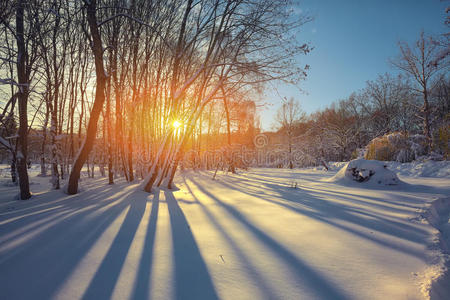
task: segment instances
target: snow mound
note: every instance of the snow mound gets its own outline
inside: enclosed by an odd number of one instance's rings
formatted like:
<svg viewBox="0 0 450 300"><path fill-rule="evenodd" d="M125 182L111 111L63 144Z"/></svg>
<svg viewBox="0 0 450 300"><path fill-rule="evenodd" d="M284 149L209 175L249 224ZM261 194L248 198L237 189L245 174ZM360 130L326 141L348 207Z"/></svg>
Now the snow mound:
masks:
<svg viewBox="0 0 450 300"><path fill-rule="evenodd" d="M401 183L401 182L395 173L388 169L387 170L387 165L382 162L374 160L357 159L349 162L343 166L337 174L327 181L339 183L343 184L356 182L357 183L361 183L365 185L373 185L377 186L380 185L384 186L389 185L397 185Z"/></svg>

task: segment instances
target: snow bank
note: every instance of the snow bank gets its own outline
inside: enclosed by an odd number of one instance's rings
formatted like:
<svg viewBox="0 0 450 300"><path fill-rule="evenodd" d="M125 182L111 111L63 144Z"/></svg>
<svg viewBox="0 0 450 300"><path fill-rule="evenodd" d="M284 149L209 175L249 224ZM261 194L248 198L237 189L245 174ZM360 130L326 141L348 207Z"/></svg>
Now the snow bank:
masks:
<svg viewBox="0 0 450 300"><path fill-rule="evenodd" d="M328 165L330 171L338 171L349 162L329 162Z"/></svg>
<svg viewBox="0 0 450 300"><path fill-rule="evenodd" d="M386 164L382 162L374 160L357 159L349 162L343 166L337 174L327 181L335 182L342 184L350 183L354 182L361 183L365 185L397 185L401 183L401 182L395 173L388 169Z"/></svg>
<svg viewBox="0 0 450 300"><path fill-rule="evenodd" d="M429 177L450 178L450 161L438 161L427 159L429 160L419 160L408 163L403 163L392 161L383 162L387 167L390 170L394 172L398 175L414 177ZM329 162L328 165L330 171L338 171L348 163L346 162ZM323 170L323 167L317 167L316 170Z"/></svg>
<svg viewBox="0 0 450 300"><path fill-rule="evenodd" d="M428 223L438 230L437 245L442 252L441 261L436 264L436 268L440 271L435 276L430 278L430 282L427 288L430 299L447 299L450 294L450 249L450 198L441 198L434 201L429 207L425 213L424 216Z"/></svg>
<svg viewBox="0 0 450 300"><path fill-rule="evenodd" d="M417 177L433 177L450 178L450 161L441 161L428 160L424 161L414 161L410 163L386 162L388 168L400 175L406 176Z"/></svg>

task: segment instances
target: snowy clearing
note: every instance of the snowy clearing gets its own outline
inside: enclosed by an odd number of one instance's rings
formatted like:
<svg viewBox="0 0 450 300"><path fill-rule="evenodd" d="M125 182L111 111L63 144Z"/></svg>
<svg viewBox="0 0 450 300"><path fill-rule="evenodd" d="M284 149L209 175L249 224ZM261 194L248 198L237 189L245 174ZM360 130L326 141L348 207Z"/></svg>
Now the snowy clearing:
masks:
<svg viewBox="0 0 450 300"><path fill-rule="evenodd" d="M448 196L450 192L450 179L399 176L404 183L397 186L378 187L348 186L328 181L336 172L316 170L253 169L236 175L218 173L216 180L211 180L213 172L184 172L176 177L177 191L156 190L154 194L136 191L137 183L132 185L122 182L109 187L104 178L85 179L81 182L82 192L68 197L60 191L49 191L49 178L31 176L33 196L29 201L12 200L18 189L2 180L0 186L0 279L2 299L147 299L385 299L426 299L431 282L443 272L444 255L438 229L448 217ZM439 199L440 203L434 215L429 208L432 202ZM433 298L446 297L440 292L433 294Z"/></svg>

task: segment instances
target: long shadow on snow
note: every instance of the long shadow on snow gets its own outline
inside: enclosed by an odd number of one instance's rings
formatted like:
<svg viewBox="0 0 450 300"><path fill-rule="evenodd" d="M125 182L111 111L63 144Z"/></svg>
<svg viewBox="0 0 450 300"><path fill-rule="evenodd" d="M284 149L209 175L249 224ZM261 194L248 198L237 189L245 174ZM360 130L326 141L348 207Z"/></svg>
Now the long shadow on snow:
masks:
<svg viewBox="0 0 450 300"><path fill-rule="evenodd" d="M171 191L164 191L167 204L169 210L172 234L173 251L175 266L175 295L176 299L218 299L212 280L206 265L202 257L192 232L184 214L178 204Z"/></svg>
<svg viewBox="0 0 450 300"><path fill-rule="evenodd" d="M318 298L323 299L348 299L349 297L335 285L322 276L316 271L289 251L260 229L253 224L242 214L234 207L223 202L209 192L199 184L195 180L191 178L191 182L197 186L197 188L213 200L220 206L233 216L233 217L247 228L259 239L275 253L280 258L285 261L290 268L296 275L296 279L303 283L305 287L309 288L316 293Z"/></svg>
<svg viewBox="0 0 450 300"><path fill-rule="evenodd" d="M74 213L63 218L40 234L38 238L31 239L20 246L20 250L7 257L0 265L0 281L3 287L1 296L7 299L49 299L54 295L102 234L133 201L134 193L128 192L118 199L107 201L93 208L82 210L85 203L81 200L74 200L80 209L74 208ZM17 282L21 282L21 287L17 288Z"/></svg>
<svg viewBox="0 0 450 300"><path fill-rule="evenodd" d="M261 275L258 271L255 265L251 263L250 257L239 247L235 241L224 229L219 223L211 212L195 195L190 187L186 181L183 177L184 184L188 191L205 214L208 218L210 222L217 230L223 237L227 242L234 252L238 257L241 263L247 265L245 270L250 277L256 282L258 287L266 297L268 299L278 299L274 293L269 286L266 281ZM177 199L178 202L183 199Z"/></svg>
<svg viewBox="0 0 450 300"><path fill-rule="evenodd" d="M147 200L147 195L143 195L135 198L131 202L130 207L120 228L111 245L84 294L82 299L110 299L128 253L132 242L145 211Z"/></svg>
<svg viewBox="0 0 450 300"><path fill-rule="evenodd" d="M323 194L338 195L345 197L352 202L356 202L375 207L388 210L395 210L398 212L403 213L407 211L404 207L416 209L421 206L415 205L411 205L404 203L400 204L394 201L390 201L386 199L383 199L383 203L380 203L380 198L372 197L365 194L363 198L354 196L344 192L335 191L327 191L321 190L315 186L311 186L305 187L302 184L300 187L302 190L306 190L310 191L314 190L318 191ZM240 180L236 181L229 178L221 177L220 179L232 184L244 187L247 191L249 187L255 187L256 189L260 189L261 185L265 185L269 187L275 187L278 189L284 187L290 187L287 182L282 182L273 180L269 180L263 179L263 181L257 179L253 179L249 178L245 179L245 183ZM423 201L419 201L411 199L408 199L408 202L412 203L423 204ZM371 202L363 201L366 199L373 201ZM386 191L391 193L396 191Z"/></svg>
<svg viewBox="0 0 450 300"><path fill-rule="evenodd" d="M390 241L378 238L373 235L339 223L332 219L338 219L355 224L368 229L377 231L403 239L424 244L426 236L424 231L416 227L394 221L388 220L389 227L386 225L385 220L377 220L362 218L350 213L350 209L346 206L342 204L335 204L308 193L295 190L289 192L279 186L273 187L265 183L267 188L276 190L285 202L275 201L256 193L246 192L244 188L239 189L239 191L262 200L285 207L293 211L331 225L363 238L398 251L407 253L424 260L426 260L422 252L390 242ZM236 185L226 184L223 180L218 183L231 189L236 189ZM289 205L289 202L311 208L313 211L296 206ZM302 201L297 201L291 199L301 197Z"/></svg>
<svg viewBox="0 0 450 300"><path fill-rule="evenodd" d="M136 282L134 284L133 290L132 299L149 299L149 286L151 275L153 256L155 237L156 229L159 207L159 191L155 191L154 194L152 206L148 223L147 228L145 240L137 274Z"/></svg>
<svg viewBox="0 0 450 300"><path fill-rule="evenodd" d="M251 174L262 178L259 179L262 179L275 182L273 179L274 177L284 179L284 180L299 179L299 176L302 176L301 179L306 181L315 182L320 182L323 178L323 174L321 173L309 173L311 172L306 173L307 177L304 177L305 174L301 173L291 172L283 172L279 171L274 174L274 169L270 169L270 175L269 175L263 171L257 169L251 171Z"/></svg>
<svg viewBox="0 0 450 300"><path fill-rule="evenodd" d="M379 204L380 201L386 202L393 205L393 202L374 197L363 196L371 201L360 200L347 193L324 191L317 188L309 188L293 189L273 184L265 183L264 185L269 189L278 193L284 201L302 205L316 209L317 212L330 212L334 216L338 215L342 219L360 225L364 224L365 227L382 232L391 234L401 238L407 237L410 241L422 242L427 232L410 224L393 220L371 212L359 207L354 207L340 203L336 203L328 200L322 195L329 195L351 203L356 203L368 206L380 208L387 211L407 212L408 211ZM368 220L355 215L357 214L373 218ZM239 185L247 191L250 184L246 183L245 187L241 185ZM261 196L257 193L243 192L255 196ZM385 224L391 225L388 230L384 229ZM302 196L302 201L293 200L301 197L298 196ZM411 208L419 209L421 206L412 206Z"/></svg>
<svg viewBox="0 0 450 300"><path fill-rule="evenodd" d="M262 171L258 170L252 170L250 174L260 177L259 179L271 182L275 184L279 184L279 180L274 180L274 175L276 178L289 179L300 179L306 181L315 182L319 183L324 182L324 174L328 178L333 177L340 169L339 169L317 174L315 173L306 173L306 174L294 172L293 173L277 172L277 174L273 174L273 169L270 169L270 175L268 175ZM448 193L448 189L424 184L411 184L403 181L403 186L408 188L408 192L413 193L435 193L444 194ZM371 189L380 190L385 190L386 187L382 186L378 187L372 186ZM358 184L356 182L354 187L358 188ZM394 173L397 173L393 169Z"/></svg>
<svg viewBox="0 0 450 300"><path fill-rule="evenodd" d="M299 204L306 206L304 201L292 200L299 198L300 195L304 196L308 194L307 200L311 197L318 200L313 203L322 210L324 208L332 208L332 212L336 208L340 210L344 209L346 211L363 215L373 218L378 219L383 222L405 230L404 233L410 234L412 230L416 233L427 234L426 232L414 226L393 220L370 212L360 207L353 207L342 204L338 204L322 199L322 195L330 195L350 203L362 204L366 206L380 208L387 211L394 211L407 214L408 210L381 204L379 203L382 202L392 205L399 206L406 206L414 209L418 209L422 206L412 206L401 204L378 197L365 196L356 197L347 193L335 191L330 191L322 190L316 187L310 187L297 189L293 189L286 186L282 186L278 184L262 183L259 185L253 184L246 182L245 185L237 183L234 184L235 187L241 187L240 191L250 195L260 197L262 194L255 192L248 192L250 187L254 187L257 189L261 190L261 184L262 184L269 190L275 191L282 196L283 201ZM423 201L409 200L412 202L423 204ZM222 178L222 181L229 181L226 179ZM349 217L354 217L354 214Z"/></svg>
<svg viewBox="0 0 450 300"><path fill-rule="evenodd" d="M0 264L7 260L11 257L27 251L30 244L33 245L34 241L39 242L46 233L59 226L63 222L69 221L78 215L82 216L86 218L98 210L111 205L116 201L112 201L108 198L105 200L99 200L94 196L81 200L81 195L75 195L75 198L66 199L64 205L58 210L53 210L54 213L47 218L44 216L32 216L33 219L29 218L22 220L18 223L10 224L2 225L0 234L1 238L0 248L7 247L7 250L2 249L0 252L2 255L0 259ZM120 199L129 192L121 193L116 193L116 197ZM20 240L26 240L26 243L20 243ZM31 222L35 218L39 220ZM13 247L9 246L13 243ZM4 234L8 232L10 234Z"/></svg>
<svg viewBox="0 0 450 300"><path fill-rule="evenodd" d="M99 195L94 192L87 195L82 193L65 198L61 200L53 201L44 208L40 207L34 211L22 211L23 216L6 216L0 217L0 220L7 222L0 227L0 247L16 239L24 236L28 234L33 235L32 239L40 239L40 234L33 233L41 231L43 227L47 226L51 227L51 223L57 224L69 216L76 214L83 213L88 209L92 211L105 205L109 201L111 196L120 197L128 192L119 192L115 189L111 189L106 192L101 193L102 200L98 199ZM48 210L57 204L56 208ZM16 218L16 219L8 222L8 220ZM53 191L49 193L58 192L60 191ZM1 258L0 263L4 260Z"/></svg>
<svg viewBox="0 0 450 300"><path fill-rule="evenodd" d="M323 190L316 187L302 187L299 189L290 189L289 187L278 184L273 184L265 182L259 182L259 185L247 182L245 184L232 182L234 187L240 187L247 191L248 191L250 186L260 190L262 184L270 190L280 193L286 193L292 197L287 198L283 198L283 200L300 204L304 204L303 201L297 201L292 199L298 198L300 192L304 194L305 193L310 195L314 198L315 197L314 193L339 197L340 198L348 202L362 204L367 206L380 208L387 211L394 211L402 213L407 213L411 211L400 207L406 207L414 209L421 209L424 201L416 200L402 196L406 201L416 203L421 205L413 205L413 206L403 203L398 203L398 201L383 199L380 197L372 197L367 195L355 197L355 196L344 192ZM419 230L420 233L427 234L424 231L403 223L391 220L369 212L365 212L362 208L353 208L348 206L342 205L348 209L349 211L369 216L400 227L406 227L407 230ZM250 195L259 196L262 194L254 192ZM231 183L228 179L220 178L224 181ZM395 191L387 191L386 196ZM331 205L336 205L326 200L325 201ZM387 205L381 204L380 202L386 203ZM292 192L285 192L289 190ZM392 207L393 205L397 207Z"/></svg>
<svg viewBox="0 0 450 300"><path fill-rule="evenodd" d="M257 179L255 180L245 175L235 174L230 174L226 176L228 181L235 183L240 183L252 181L260 181L267 182L275 184L280 184L280 183L288 185L292 180L301 179L302 181L314 183L321 183L323 178L323 174L314 174L308 173L306 177L298 177L304 174L300 174L292 173L293 174L282 173L282 175L290 175L288 176L283 176L277 177L277 175L272 173L269 175L259 172L251 171L251 176ZM274 179L275 176L278 179Z"/></svg>
<svg viewBox="0 0 450 300"><path fill-rule="evenodd" d="M75 195L65 195L62 190L54 190L34 196L29 200L27 200L26 206L6 212L0 213L0 221L8 222L2 226L2 230L7 228L7 232L13 230L8 226L14 226L14 224L18 223L18 227L22 227L21 222L29 223L31 219L38 219L42 216L54 214L57 209L51 209L58 205L62 208L79 206L78 201L83 201L83 205L92 199L96 203L98 203L105 200L98 200L99 194L104 199L117 194L117 186L113 185L109 186L102 186L88 190L90 192L83 191ZM45 198L57 196L57 199L49 201ZM23 202L19 202L21 205ZM11 221L7 220L15 219Z"/></svg>

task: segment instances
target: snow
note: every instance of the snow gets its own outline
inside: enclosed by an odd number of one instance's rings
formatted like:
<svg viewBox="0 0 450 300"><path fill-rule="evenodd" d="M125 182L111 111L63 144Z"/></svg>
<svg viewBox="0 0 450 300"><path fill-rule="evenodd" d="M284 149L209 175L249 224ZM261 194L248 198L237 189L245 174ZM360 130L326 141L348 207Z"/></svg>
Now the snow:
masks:
<svg viewBox="0 0 450 300"><path fill-rule="evenodd" d="M336 175L326 181L339 183L342 184L348 184L368 186L387 185L397 185L402 183L394 172L388 169L386 164L382 162L374 160L356 159L349 162L342 167Z"/></svg>
<svg viewBox="0 0 450 300"><path fill-rule="evenodd" d="M450 161L438 161L427 159L415 161L408 163L403 163L392 161L383 162L387 167L390 170L394 172L399 176L418 177L429 177L450 178ZM341 169L348 162L329 162L328 165L331 171L337 171ZM322 170L325 168L319 167L314 168L314 170Z"/></svg>
<svg viewBox="0 0 450 300"><path fill-rule="evenodd" d="M81 193L68 196L61 191L50 191L50 177L37 177L41 168L37 165L31 168L33 198L26 201L12 200L18 188L4 185L8 173L4 165L0 174L0 283L4 299L214 299L427 299L430 292L434 299L449 299L444 287L449 278L444 276L446 257L441 242L448 232L448 199L450 192L450 179L443 178L399 176L406 183L377 189L365 183L346 184L328 181L337 173L311 169L254 169L234 175L218 172L216 180L212 180L213 172L186 171L175 178L178 191L156 190L152 195L139 190L139 183L129 184L118 180L116 185L108 185L106 178L88 179L82 172Z"/></svg>
<svg viewBox="0 0 450 300"><path fill-rule="evenodd" d="M424 288L430 290L431 299L445 299L450 297L450 271L449 273L450 266L450 261L448 257L450 253L450 197L447 198L441 198L433 201L423 215L430 224L438 230L434 243L435 247L441 249L447 256L447 259L444 263L436 264L435 268L441 268L429 277L433 280ZM442 276L438 276L439 272Z"/></svg>
<svg viewBox="0 0 450 300"><path fill-rule="evenodd" d="M410 163L406 163L390 162L387 163L389 169L390 169L401 175L409 176L414 177L441 177L450 178L450 161L438 161L428 160L426 161L414 161Z"/></svg>

